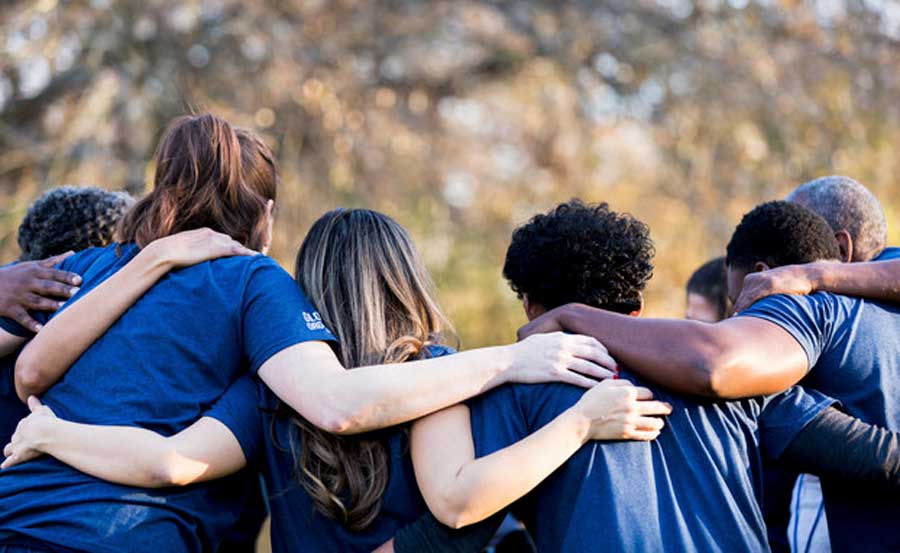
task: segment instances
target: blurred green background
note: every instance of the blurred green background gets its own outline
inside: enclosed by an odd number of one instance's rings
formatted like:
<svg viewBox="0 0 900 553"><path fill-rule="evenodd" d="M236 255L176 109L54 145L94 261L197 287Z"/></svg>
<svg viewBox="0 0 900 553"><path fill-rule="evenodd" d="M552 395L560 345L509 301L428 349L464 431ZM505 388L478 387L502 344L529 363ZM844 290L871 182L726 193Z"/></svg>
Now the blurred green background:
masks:
<svg viewBox="0 0 900 553"><path fill-rule="evenodd" d="M805 179L838 172L859 179L877 194L890 214L892 241L900 243L899 144L900 132L900 3L876 1L625 0L602 2L434 2L118 0L5 2L0 19L0 258L16 257L15 228L30 200L46 188L62 184L90 184L142 193L154 168L148 164L161 129L170 118L191 110L209 110L263 133L278 150L283 176L274 255L288 268L307 228L318 215L335 206L367 206L392 215L411 231L438 283L440 295L466 347L511 340L523 316L499 271L511 230L536 212L575 196L631 212L651 225L658 250L656 273L647 297L649 314L681 316L684 306L683 285L694 267L721 252L740 215L762 200L777 198Z"/></svg>

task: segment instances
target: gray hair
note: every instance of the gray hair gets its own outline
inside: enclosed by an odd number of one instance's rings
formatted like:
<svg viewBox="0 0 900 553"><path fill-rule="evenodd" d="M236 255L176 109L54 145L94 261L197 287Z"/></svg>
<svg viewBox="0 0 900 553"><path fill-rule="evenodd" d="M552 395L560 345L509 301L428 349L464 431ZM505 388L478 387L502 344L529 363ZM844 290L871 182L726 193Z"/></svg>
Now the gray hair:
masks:
<svg viewBox="0 0 900 553"><path fill-rule="evenodd" d="M786 198L787 201L797 203L812 210L824 218L835 232L843 230L849 234L853 242L853 261L866 261L878 255L885 248L887 237L887 225L885 213L877 198L863 185L851 178L842 176L826 176L804 183L791 192Z"/></svg>

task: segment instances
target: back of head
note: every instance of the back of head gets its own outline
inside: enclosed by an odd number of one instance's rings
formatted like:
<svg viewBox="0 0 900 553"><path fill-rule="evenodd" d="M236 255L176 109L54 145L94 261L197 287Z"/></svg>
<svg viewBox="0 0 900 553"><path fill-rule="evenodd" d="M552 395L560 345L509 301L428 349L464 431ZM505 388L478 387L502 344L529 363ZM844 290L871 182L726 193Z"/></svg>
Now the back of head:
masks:
<svg viewBox="0 0 900 553"><path fill-rule="evenodd" d="M745 215L735 230L727 247L726 262L728 266L750 270L760 261L771 268L792 264L803 264L820 260L834 260L839 258L840 253L831 229L828 224L822 217L800 205L785 201L771 201L758 206Z"/></svg>
<svg viewBox="0 0 900 553"><path fill-rule="evenodd" d="M717 320L724 319L730 308L730 304L727 293L726 276L726 266L724 257L718 257L705 263L691 275L686 287L688 294L696 294L705 298L716 311Z"/></svg>
<svg viewBox="0 0 900 553"><path fill-rule="evenodd" d="M576 302L624 313L640 310L642 303L642 292L652 275L654 248L647 225L631 216L611 211L606 203L586 204L577 199L559 205L548 213L538 215L514 231L503 269L503 274L520 298L528 297L529 302L551 309L565 303Z"/></svg>
<svg viewBox="0 0 900 553"><path fill-rule="evenodd" d="M296 278L338 341L338 354L346 368L383 363L400 363L420 356L426 344L439 341L442 333L449 330L449 324L438 306L428 274L406 231L386 215L363 209L338 209L325 214L310 229L298 254L296 265ZM372 436L338 436L321 431L295 414L293 419L300 428L303 441L296 462L301 483L320 511L355 531L363 530L377 517L388 481L388 453L385 443Z"/></svg>
<svg viewBox="0 0 900 553"><path fill-rule="evenodd" d="M134 199L125 192L113 192L90 186L65 186L49 190L32 203L18 229L18 241L23 261L42 259L71 251L78 251L92 247L103 247L112 242L117 224L134 203Z"/></svg>
<svg viewBox="0 0 900 553"><path fill-rule="evenodd" d="M138 202L119 226L119 241L136 243L142 247L155 239L186 230L206 227L227 234L252 249L262 249L268 238L267 202L276 198L277 174L272 153L263 141L247 130L235 130L227 121L210 114L180 117L169 125L158 146L153 190Z"/></svg>
<svg viewBox="0 0 900 553"><path fill-rule="evenodd" d="M826 176L805 183L798 187L787 196L786 200L799 204L817 213L826 220L834 232L845 230L853 241L853 261L866 261L878 255L885 248L887 237L887 225L885 213L879 201L868 189L858 182L850 178L842 176Z"/></svg>

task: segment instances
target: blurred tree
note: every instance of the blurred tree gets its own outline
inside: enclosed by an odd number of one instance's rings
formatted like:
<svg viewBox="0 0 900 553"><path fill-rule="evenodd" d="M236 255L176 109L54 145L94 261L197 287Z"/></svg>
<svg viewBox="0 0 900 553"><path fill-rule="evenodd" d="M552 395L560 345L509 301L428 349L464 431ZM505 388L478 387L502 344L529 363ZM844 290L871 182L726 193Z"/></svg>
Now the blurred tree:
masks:
<svg viewBox="0 0 900 553"><path fill-rule="evenodd" d="M900 10L895 3L867 0L706 0L512 1L478 2L238 0L40 0L8 2L0 15L0 196L0 253L13 258L15 227L30 199L44 188L65 183L91 183L140 193L145 189L152 149L166 121L189 110L210 110L264 133L278 148L284 180L274 255L288 267L306 229L319 214L336 206L365 206L388 212L411 230L439 284L441 295L466 347L509 340L522 317L499 272L511 229L534 213L573 196L609 203L650 223L658 246L657 275L648 293L649 313L679 316L683 310L683 282L700 262L720 253L740 215L761 200L777 197L808 178L837 172L858 178L882 199L892 221L892 241L900 240L899 156L900 122Z"/></svg>

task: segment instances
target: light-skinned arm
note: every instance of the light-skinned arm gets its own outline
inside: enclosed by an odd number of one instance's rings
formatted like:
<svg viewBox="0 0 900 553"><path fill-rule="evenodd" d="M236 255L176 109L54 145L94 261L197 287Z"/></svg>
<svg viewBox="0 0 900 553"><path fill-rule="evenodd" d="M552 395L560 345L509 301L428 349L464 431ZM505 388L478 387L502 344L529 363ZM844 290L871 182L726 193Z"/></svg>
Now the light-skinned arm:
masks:
<svg viewBox="0 0 900 553"><path fill-rule="evenodd" d="M505 508L532 490L589 440L654 440L665 423L659 416L671 413L671 406L653 400L649 389L634 386L623 380L607 380L585 393L576 405L568 409L536 432L516 443L476 460L468 406L456 405L418 421L412 427L411 446L417 481L426 503L437 520L452 528L460 528L483 520Z"/></svg>
<svg viewBox="0 0 900 553"><path fill-rule="evenodd" d="M21 352L17 360L15 370L15 385L17 394L24 402L29 395L40 395L61 378L72 364L137 300L170 270L225 256L257 254L225 235L208 229L199 229L181 233L160 239L151 243L121 269L52 318Z"/></svg>
<svg viewBox="0 0 900 553"><path fill-rule="evenodd" d="M228 427L213 417L203 417L186 429L170 437L164 437L154 432L136 427L88 425L71 422L57 418L49 407L43 405L33 396L27 400L32 413L20 422L10 442L4 449L5 460L0 467L7 468L45 454L49 455L91 476L119 484L149 488L179 486L219 478L238 471L247 463L239 443Z"/></svg>
<svg viewBox="0 0 900 553"><path fill-rule="evenodd" d="M600 379L612 376L615 363L603 346L593 338L556 333L509 345L473 350L450 356L399 364L379 365L345 370L327 343L312 341L288 347L269 358L260 368L259 376L279 398L316 426L335 433L359 433L407 422L477 395L505 382L564 382L588 388ZM252 253L224 235L205 229L182 233L154 241L124 267L53 318L19 356L16 367L16 390L21 399L40 394L61 378L70 365L167 271L216 257Z"/></svg>
<svg viewBox="0 0 900 553"><path fill-rule="evenodd" d="M612 377L615 363L601 344L593 338L557 332L533 337L515 344L477 349L431 359L356 368L345 370L329 346L323 342L306 342L289 347L274 355L260 367L259 376L278 397L314 425L329 432L340 434L355 434L411 421L478 395L504 383L564 382L587 388L596 384L598 379Z"/></svg>

